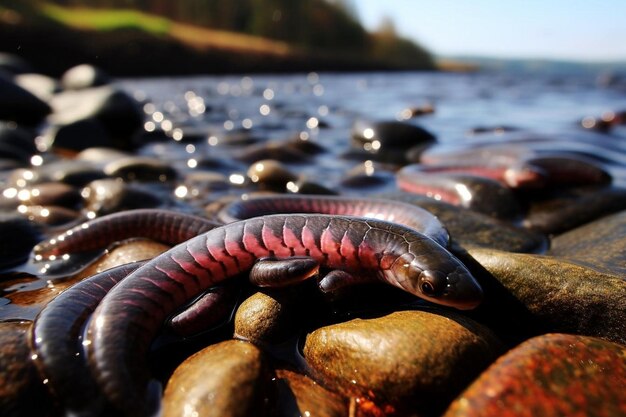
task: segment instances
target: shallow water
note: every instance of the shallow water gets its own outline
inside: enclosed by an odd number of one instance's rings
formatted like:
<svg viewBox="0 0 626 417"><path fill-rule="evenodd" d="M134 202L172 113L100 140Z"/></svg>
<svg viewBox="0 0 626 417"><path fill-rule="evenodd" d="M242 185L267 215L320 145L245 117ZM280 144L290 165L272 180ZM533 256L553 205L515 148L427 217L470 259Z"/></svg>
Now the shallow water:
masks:
<svg viewBox="0 0 626 417"><path fill-rule="evenodd" d="M164 78L137 80L123 80L118 84L139 99L151 101L145 110L149 118L148 129L182 127L184 133L201 133L207 140L197 142L193 151L189 151L184 157L224 156L219 147L206 144L218 142L213 138L237 131L244 131L261 140L282 139L299 134L310 138L328 149L331 157L318 158L313 168L306 164L297 168L334 188L337 181L353 163L337 157L349 150L349 130L356 120L403 120L423 127L434 134L441 145L458 145L472 143L505 143L509 140L530 137L557 138L572 147L571 139L576 139L577 146L608 143L616 154L606 157L610 162L624 162L626 125L617 125L608 133L598 133L580 126L585 117L598 118L626 109L626 88L603 86L594 75L562 76L483 74L408 73L322 74L312 73L287 76L251 76ZM432 104L434 113L407 120L407 109ZM143 154L171 157L173 148L161 145L144 148ZM509 129L513 134L504 134L501 128ZM473 133L477 130L486 129L486 133ZM328 127L316 128L318 122ZM622 172L623 168L615 166L615 170Z"/></svg>

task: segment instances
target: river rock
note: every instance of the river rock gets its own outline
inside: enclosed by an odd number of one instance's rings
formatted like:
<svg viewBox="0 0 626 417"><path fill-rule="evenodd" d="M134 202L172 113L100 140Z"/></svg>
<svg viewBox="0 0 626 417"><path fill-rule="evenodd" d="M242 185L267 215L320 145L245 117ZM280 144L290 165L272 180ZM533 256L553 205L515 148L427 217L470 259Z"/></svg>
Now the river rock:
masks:
<svg viewBox="0 0 626 417"><path fill-rule="evenodd" d="M254 163L250 166L247 172L248 178L254 183L258 184L262 189L278 190L282 191L285 190L286 184L291 181L295 181L298 177L293 173L283 164L278 161L269 159L267 160L261 160Z"/></svg>
<svg viewBox="0 0 626 417"><path fill-rule="evenodd" d="M363 396L374 400L379 404L390 403L405 409L427 409L431 411L441 409L498 356L502 348L497 338L485 327L459 314L437 310L437 314L424 311L398 311L382 317L370 319L358 319L317 329L308 335L304 347L304 356L314 375L329 388L346 395Z"/></svg>
<svg viewBox="0 0 626 417"><path fill-rule="evenodd" d="M37 153L37 149L35 145L35 134L33 131L18 126L13 123L0 123L0 157L7 158L23 162L30 163L31 156Z"/></svg>
<svg viewBox="0 0 626 417"><path fill-rule="evenodd" d="M400 148L407 149L418 145L429 144L436 141L435 136L419 126L404 122L392 121L369 122L367 121L358 121L353 125L351 134L353 141L357 144L365 146L366 143L372 144L376 141L380 142L380 147Z"/></svg>
<svg viewBox="0 0 626 417"><path fill-rule="evenodd" d="M426 196L441 201L462 207L503 220L511 221L518 220L522 214L522 208L516 195L507 187L492 179L471 175L447 173L421 173L413 170L405 171L409 166L398 171L398 188L404 191Z"/></svg>
<svg viewBox="0 0 626 417"><path fill-rule="evenodd" d="M61 85L66 89L75 90L101 86L108 84L111 80L109 76L101 69L89 64L81 64L68 69L61 77Z"/></svg>
<svg viewBox="0 0 626 417"><path fill-rule="evenodd" d="M50 144L57 150L81 151L90 147L114 147L113 141L104 127L101 122L94 118L86 118L60 125L53 125L48 128L44 134Z"/></svg>
<svg viewBox="0 0 626 417"><path fill-rule="evenodd" d="M53 206L58 206L70 209L76 209L80 207L82 200L81 194L77 188L70 185L59 182L43 182L32 187L28 195L28 199L24 201L25 204L30 205Z"/></svg>
<svg viewBox="0 0 626 417"><path fill-rule="evenodd" d="M75 186L83 186L92 181L107 177L104 170L95 164L85 161L73 159L61 159L49 162L43 165L36 170L36 175L39 181L43 182L56 181Z"/></svg>
<svg viewBox="0 0 626 417"><path fill-rule="evenodd" d="M29 62L16 55L4 52L0 52L0 70L12 74L16 74L31 73L33 69Z"/></svg>
<svg viewBox="0 0 626 417"><path fill-rule="evenodd" d="M24 218L17 214L0 214L0 269L19 264L27 259L33 247L43 239L40 229L35 223Z"/></svg>
<svg viewBox="0 0 626 417"><path fill-rule="evenodd" d="M89 211L96 213L99 216L125 210L144 208L152 208L159 207L163 202L159 196L134 184L129 184L120 179L112 179L108 178L91 182L83 189L82 194L85 200L85 208Z"/></svg>
<svg viewBox="0 0 626 417"><path fill-rule="evenodd" d="M143 114L138 103L127 93L109 86L78 90L65 91L54 96L50 102L54 112L48 119L53 126L63 126L87 119L95 119L102 125L113 143L114 147L118 149L128 149L132 148L131 138L135 132L142 128L143 122ZM79 150L86 149L86 145Z"/></svg>
<svg viewBox="0 0 626 417"><path fill-rule="evenodd" d="M3 416L10 417L51 416L56 414L47 389L31 357L32 353L29 344L31 324L27 322L0 322L0 408Z"/></svg>
<svg viewBox="0 0 626 417"><path fill-rule="evenodd" d="M255 293L242 302L235 313L234 324L234 334L236 338L247 340L257 344L276 344L284 341L302 327L302 305L301 288L296 286L279 289L271 289Z"/></svg>
<svg viewBox="0 0 626 417"><path fill-rule="evenodd" d="M78 220L80 215L78 211L63 207L53 206L30 205L24 207L20 212L30 220L42 225L53 226L58 226Z"/></svg>
<svg viewBox="0 0 626 417"><path fill-rule="evenodd" d="M602 218L564 233L553 238L551 247L548 254L553 256L570 260L576 263L584 265L604 273L620 276L626 280L626 210L621 212Z"/></svg>
<svg viewBox="0 0 626 417"><path fill-rule="evenodd" d="M514 252L542 252L547 246L547 239L543 234L531 231L474 211L429 198L408 193L386 193L377 196L381 198L404 201L421 207L435 215L442 223L448 231L453 241L463 246L476 246Z"/></svg>
<svg viewBox="0 0 626 417"><path fill-rule="evenodd" d="M511 253L479 248L471 248L468 253L498 282L498 289L485 286L485 301L478 311L482 310L487 322L502 320L502 323L492 325L520 333L527 331L535 334L547 332L562 332L593 336L620 343L626 343L626 280L619 276L602 273L586 267L549 256ZM530 328L522 330L526 322ZM511 328L511 323L516 323L516 329ZM521 312L514 309L521 306ZM522 311L529 316L524 317Z"/></svg>
<svg viewBox="0 0 626 417"><path fill-rule="evenodd" d="M612 213L626 209L626 188L606 186L604 187L582 187L556 190L542 196L534 196L530 202L528 210L523 223L525 227L545 233L550 234L562 233L575 227Z"/></svg>
<svg viewBox="0 0 626 417"><path fill-rule="evenodd" d="M293 371L286 369L276 369L279 396L278 399L277 416L282 417L305 416L332 417L344 417L348 415L348 400L326 389L308 377Z"/></svg>
<svg viewBox="0 0 626 417"><path fill-rule="evenodd" d="M13 121L19 124L32 125L36 125L42 121L49 114L51 110L50 106L31 93L19 86L10 78L0 72L0 120L9 121Z"/></svg>
<svg viewBox="0 0 626 417"><path fill-rule="evenodd" d="M15 76L14 80L16 84L28 91L43 101L46 102L51 99L54 94L60 91L60 86L58 81L52 78L42 74L32 73L26 73Z"/></svg>
<svg viewBox="0 0 626 417"><path fill-rule="evenodd" d="M230 340L209 346L186 359L174 372L167 384L162 401L162 417L186 416L193 415L208 417L264 416L268 410L268 401L271 373L267 360L259 349L247 342Z"/></svg>
<svg viewBox="0 0 626 417"><path fill-rule="evenodd" d="M104 171L108 176L121 178L127 181L145 181L164 182L177 178L177 173L175 169L171 167L168 163L155 158L130 156L113 161L105 165Z"/></svg>
<svg viewBox="0 0 626 417"><path fill-rule="evenodd" d="M451 404L444 417L477 417L481 416L522 417L542 416L546 417L569 416L602 417L626 415L626 398L623 388L626 384L626 346L590 337L562 334L547 334L526 341L497 360Z"/></svg>

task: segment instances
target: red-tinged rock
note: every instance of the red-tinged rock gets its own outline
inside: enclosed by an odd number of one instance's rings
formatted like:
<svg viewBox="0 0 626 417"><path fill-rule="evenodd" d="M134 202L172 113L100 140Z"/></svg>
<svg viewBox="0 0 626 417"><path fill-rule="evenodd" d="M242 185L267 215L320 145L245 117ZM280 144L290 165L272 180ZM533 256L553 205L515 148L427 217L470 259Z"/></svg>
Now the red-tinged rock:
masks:
<svg viewBox="0 0 626 417"><path fill-rule="evenodd" d="M276 370L279 387L284 384L286 392L284 395L279 397L279 403L277 413L278 416L297 416L338 417L344 417L348 415L348 399L342 397L326 389L308 377L286 369L280 369Z"/></svg>
<svg viewBox="0 0 626 417"><path fill-rule="evenodd" d="M578 417L605 417L626 415L626 346L590 337L561 334L548 334L528 340L510 351L495 362L451 404L444 417L475 417L488 416L511 417L559 416Z"/></svg>
<svg viewBox="0 0 626 417"><path fill-rule="evenodd" d="M50 416L54 414L53 405L43 380L36 369L28 342L31 326L29 322L1 322L0 327L0 416L9 417Z"/></svg>

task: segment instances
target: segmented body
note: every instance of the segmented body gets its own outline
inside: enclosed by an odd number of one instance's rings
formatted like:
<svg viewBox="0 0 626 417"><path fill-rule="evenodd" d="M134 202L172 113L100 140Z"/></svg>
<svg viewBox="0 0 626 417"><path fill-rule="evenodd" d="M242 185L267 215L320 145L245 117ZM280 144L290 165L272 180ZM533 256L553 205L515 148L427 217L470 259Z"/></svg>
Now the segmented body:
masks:
<svg viewBox="0 0 626 417"><path fill-rule="evenodd" d="M157 209L139 209L125 211L105 216L86 222L71 229L58 236L39 244L34 248L33 253L36 260L44 259L69 253L82 252L105 248L113 242L133 237L143 237L173 245L182 242L220 225L207 219L200 217L173 211Z"/></svg>
<svg viewBox="0 0 626 417"><path fill-rule="evenodd" d="M445 228L433 214L417 206L397 201L377 199L315 195L313 196L301 195L303 196L284 196L256 197L237 201L225 207L219 214L219 219L225 223L269 214L288 213L313 213L356 216L384 220L405 225L429 237L444 247L448 244L449 236Z"/></svg>
<svg viewBox="0 0 626 417"><path fill-rule="evenodd" d="M325 267L372 275L409 292L440 303L465 308L473 308L479 303L482 293L479 286L464 266L453 256L431 239L409 228L388 222L354 217L302 214L257 217L229 224L212 230L181 244L152 260L131 274L107 294L92 316L88 328L87 350L92 371L109 400L127 415L145 415L154 410L146 409L149 374L145 359L150 343L168 316L209 287L250 269L258 258L267 257L311 256ZM419 288L419 279L425 273L446 277L448 284L445 292L435 297L424 297Z"/></svg>
<svg viewBox="0 0 626 417"><path fill-rule="evenodd" d="M98 398L97 387L89 373L83 348L80 343L85 324L100 302L112 287L129 274L146 262L140 261L113 268L84 280L65 291L48 304L35 319L32 329L31 346L35 354L35 362L47 384L68 411L80 411L89 406L93 407Z"/></svg>

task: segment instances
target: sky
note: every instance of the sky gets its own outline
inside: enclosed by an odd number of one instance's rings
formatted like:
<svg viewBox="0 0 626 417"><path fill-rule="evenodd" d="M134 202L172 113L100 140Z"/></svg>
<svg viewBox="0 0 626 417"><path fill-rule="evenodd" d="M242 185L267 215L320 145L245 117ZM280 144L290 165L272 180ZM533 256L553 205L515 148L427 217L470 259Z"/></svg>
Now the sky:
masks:
<svg viewBox="0 0 626 417"><path fill-rule="evenodd" d="M540 58L598 62L607 61L626 61L626 0L418 0L352 0L361 21L368 29L376 29L384 16L390 17L401 35L416 41L438 56L458 55L474 55L511 58Z"/></svg>

